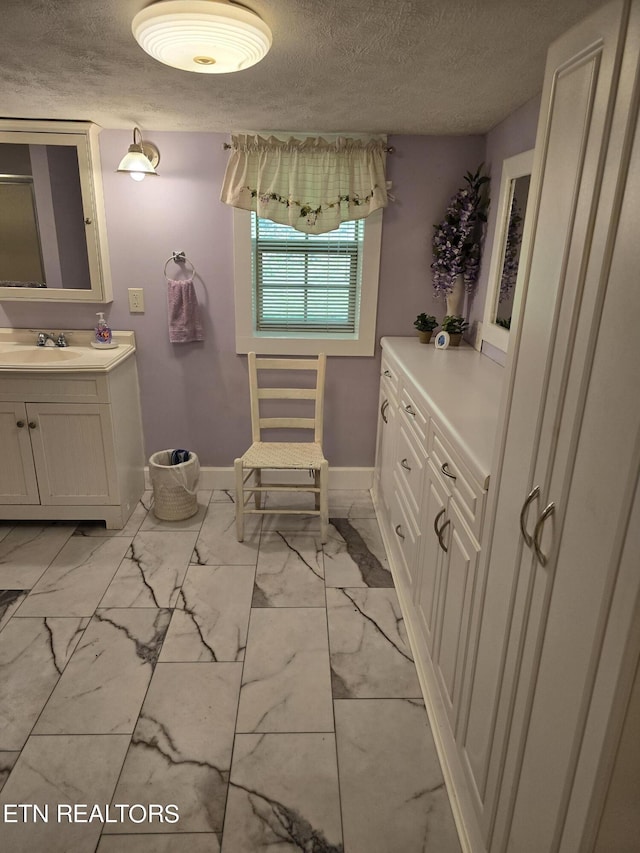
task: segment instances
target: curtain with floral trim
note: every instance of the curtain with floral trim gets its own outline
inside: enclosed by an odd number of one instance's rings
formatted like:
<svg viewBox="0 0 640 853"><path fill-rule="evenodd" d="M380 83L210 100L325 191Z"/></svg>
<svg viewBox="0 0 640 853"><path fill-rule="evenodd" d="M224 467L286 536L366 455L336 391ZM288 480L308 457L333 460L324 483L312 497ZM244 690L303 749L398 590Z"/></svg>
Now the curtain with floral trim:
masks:
<svg viewBox="0 0 640 853"><path fill-rule="evenodd" d="M237 208L255 211L259 216L310 234L326 233L338 227L341 222L364 218L388 203L385 172L386 160L386 141L381 139L363 140L340 137L332 142L320 137L298 139L291 137L285 141L272 137L266 138L256 135L237 134L232 137L231 152L222 187L221 201Z"/></svg>

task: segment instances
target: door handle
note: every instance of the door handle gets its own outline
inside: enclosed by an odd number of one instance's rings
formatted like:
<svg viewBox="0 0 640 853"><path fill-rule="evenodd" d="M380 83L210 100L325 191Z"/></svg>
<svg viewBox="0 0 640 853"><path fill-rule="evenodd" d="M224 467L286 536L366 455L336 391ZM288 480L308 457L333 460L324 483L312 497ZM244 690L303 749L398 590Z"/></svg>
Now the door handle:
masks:
<svg viewBox="0 0 640 853"><path fill-rule="evenodd" d="M446 462L441 465L441 470L444 475L450 478L455 481L457 479L455 475L451 473L448 469L448 462Z"/></svg>
<svg viewBox="0 0 640 853"><path fill-rule="evenodd" d="M395 532L398 537L403 540L405 539L405 536L402 530L401 524L397 524L395 528Z"/></svg>
<svg viewBox="0 0 640 853"><path fill-rule="evenodd" d="M402 459L400 463L403 468L409 472L413 469L408 465L408 461L405 457L404 459Z"/></svg>
<svg viewBox="0 0 640 853"><path fill-rule="evenodd" d="M535 553L541 565L546 567L548 560L548 555L546 555L542 552L541 547L540 540L545 521L555 512L555 503L551 502L545 507L537 521L534 529L533 542Z"/></svg>
<svg viewBox="0 0 640 853"><path fill-rule="evenodd" d="M380 409L380 413L384 422L384 423L388 423L388 419L385 415L387 409L389 405L389 400L385 399L382 404Z"/></svg>
<svg viewBox="0 0 640 853"><path fill-rule="evenodd" d="M538 497L540 490L539 486L535 486L528 495L523 504L520 514L520 529L524 540L529 549L532 545L533 539L528 533L526 529L526 518L528 509L533 500Z"/></svg>
<svg viewBox="0 0 640 853"><path fill-rule="evenodd" d="M438 528L438 523L439 519L443 516L446 511L446 508L442 508L435 517L434 522L434 531L438 539L438 542L442 550L446 553L448 550L444 544L442 540L442 533L450 523L450 520L447 519L443 524L441 528Z"/></svg>
<svg viewBox="0 0 640 853"><path fill-rule="evenodd" d="M416 417L416 413L412 406L408 404L404 406L405 411L410 415L413 417Z"/></svg>
<svg viewBox="0 0 640 853"><path fill-rule="evenodd" d="M448 549L445 545L442 538L443 533L450 524L450 519L447 519L438 531L438 538L440 546L445 553L448 553Z"/></svg>
<svg viewBox="0 0 640 853"><path fill-rule="evenodd" d="M386 369L383 371L383 375L388 378L392 378L393 375L392 374L390 370Z"/></svg>

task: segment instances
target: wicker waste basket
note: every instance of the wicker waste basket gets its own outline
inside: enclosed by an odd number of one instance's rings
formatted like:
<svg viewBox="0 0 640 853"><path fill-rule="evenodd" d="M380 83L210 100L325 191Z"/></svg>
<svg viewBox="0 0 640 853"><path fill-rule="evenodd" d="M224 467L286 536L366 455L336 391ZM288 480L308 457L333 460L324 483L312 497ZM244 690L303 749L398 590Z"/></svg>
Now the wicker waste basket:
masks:
<svg viewBox="0 0 640 853"><path fill-rule="evenodd" d="M196 453L190 452L187 461L176 464L171 464L173 449L159 451L151 455L149 462L149 471L154 497L153 512L159 520L174 521L188 519L198 512L197 496L197 485L200 469L199 461Z"/></svg>

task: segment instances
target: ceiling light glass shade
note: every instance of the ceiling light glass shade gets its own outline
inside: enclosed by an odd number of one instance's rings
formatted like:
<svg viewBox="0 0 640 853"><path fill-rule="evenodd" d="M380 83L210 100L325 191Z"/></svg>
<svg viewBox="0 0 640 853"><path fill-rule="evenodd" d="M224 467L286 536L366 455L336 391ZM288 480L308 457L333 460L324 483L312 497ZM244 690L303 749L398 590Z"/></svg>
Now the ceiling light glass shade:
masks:
<svg viewBox="0 0 640 853"><path fill-rule="evenodd" d="M127 154L123 157L116 171L129 173L134 180L141 181L147 175L157 175L155 168L159 161L159 152L156 146L142 139L140 130L136 127L133 132L133 143L129 146Z"/></svg>
<svg viewBox="0 0 640 853"><path fill-rule="evenodd" d="M147 53L160 62L179 69L200 73L229 73L249 68L264 58L272 44L271 30L253 11L222 0L163 0L140 11L133 19L132 30L135 39Z"/></svg>

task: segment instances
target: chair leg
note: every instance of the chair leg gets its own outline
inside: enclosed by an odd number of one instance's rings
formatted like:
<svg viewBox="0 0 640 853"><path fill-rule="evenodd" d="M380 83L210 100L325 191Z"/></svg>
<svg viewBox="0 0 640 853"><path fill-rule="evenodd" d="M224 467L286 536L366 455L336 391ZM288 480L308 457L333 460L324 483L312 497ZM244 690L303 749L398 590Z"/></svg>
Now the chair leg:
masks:
<svg viewBox="0 0 640 853"><path fill-rule="evenodd" d="M263 493L259 491L254 491L254 501L256 510L261 508L261 498ZM262 486L261 469L255 469L255 486Z"/></svg>
<svg viewBox="0 0 640 853"><path fill-rule="evenodd" d="M325 545L328 540L328 461L324 459L321 464L319 473L320 489L320 509L321 531L321 543Z"/></svg>
<svg viewBox="0 0 640 853"><path fill-rule="evenodd" d="M320 485L320 471L316 469L314 472L314 484L317 489ZM315 510L320 510L320 495L319 491L314 493L315 501Z"/></svg>
<svg viewBox="0 0 640 853"><path fill-rule="evenodd" d="M236 514L236 519L237 541L242 542L244 538L244 505L243 478L244 472L241 458L237 458L234 462L236 494L235 504Z"/></svg>

